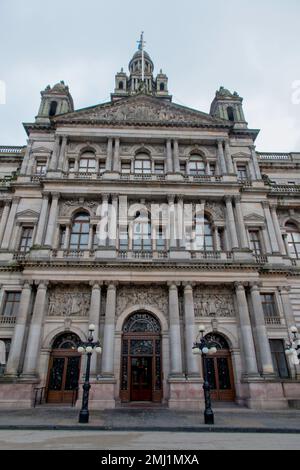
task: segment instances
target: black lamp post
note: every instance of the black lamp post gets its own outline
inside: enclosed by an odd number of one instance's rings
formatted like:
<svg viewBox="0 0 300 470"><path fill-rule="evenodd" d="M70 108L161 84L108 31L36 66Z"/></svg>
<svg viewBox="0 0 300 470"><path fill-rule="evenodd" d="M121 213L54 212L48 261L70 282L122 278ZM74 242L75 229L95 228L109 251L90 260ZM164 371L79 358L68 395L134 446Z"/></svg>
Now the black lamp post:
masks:
<svg viewBox="0 0 300 470"><path fill-rule="evenodd" d="M300 361L299 362L300 356L300 338L298 332L298 327L294 326L290 328L290 331L292 335L292 337L289 342L286 342L286 347L285 352L287 356L291 356L291 362L295 365L299 365Z"/></svg>
<svg viewBox="0 0 300 470"><path fill-rule="evenodd" d="M85 381L83 385L83 390L82 407L80 411L79 418L79 423L89 423L89 411L88 407L89 399L89 393L91 386L89 381L90 379L90 373L91 357L94 351L99 354L103 352L99 341L93 341L93 333L95 330L95 325L91 324L89 326L89 334L87 342L82 342L78 348L78 352L82 354L87 354L87 360L85 377Z"/></svg>
<svg viewBox="0 0 300 470"><path fill-rule="evenodd" d="M206 358L208 355L212 355L216 353L217 349L212 342L208 340L204 337L205 327L204 325L199 325L199 334L193 347L194 354L198 354L202 355L203 359L203 369L204 381L203 388L204 392L205 404L204 418L205 424L212 425L214 424L214 415L211 404L210 386L208 378L208 371L206 362Z"/></svg>

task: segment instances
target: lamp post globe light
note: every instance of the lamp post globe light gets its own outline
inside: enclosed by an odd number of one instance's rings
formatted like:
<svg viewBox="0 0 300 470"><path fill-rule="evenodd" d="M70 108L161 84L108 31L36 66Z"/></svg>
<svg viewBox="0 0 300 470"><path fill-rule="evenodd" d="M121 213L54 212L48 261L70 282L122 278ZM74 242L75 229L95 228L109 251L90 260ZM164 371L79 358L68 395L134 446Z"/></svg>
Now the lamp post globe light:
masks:
<svg viewBox="0 0 300 470"><path fill-rule="evenodd" d="M89 335L87 341L81 343L77 350L81 354L86 354L87 356L85 379L83 386L83 390L82 407L80 411L79 418L79 423L89 423L89 411L88 407L89 399L89 393L91 386L89 381L90 379L90 375L91 357L94 351L98 354L102 354L102 349L99 341L94 341L93 334L95 330L95 325L91 324L89 326Z"/></svg>
<svg viewBox="0 0 300 470"><path fill-rule="evenodd" d="M214 425L214 415L211 404L210 386L208 378L208 373L206 361L206 356L216 354L217 349L212 342L204 337L205 329L205 325L199 325L199 333L193 346L193 353L195 354L202 355L203 359L203 369L204 381L203 388L204 392L205 404L204 418L205 424Z"/></svg>
<svg viewBox="0 0 300 470"><path fill-rule="evenodd" d="M289 341L286 342L286 348L285 350L286 356L291 357L291 361L294 366L295 364L295 366L300 364L300 337L298 332L298 328L295 326L290 327L290 332L292 336Z"/></svg>

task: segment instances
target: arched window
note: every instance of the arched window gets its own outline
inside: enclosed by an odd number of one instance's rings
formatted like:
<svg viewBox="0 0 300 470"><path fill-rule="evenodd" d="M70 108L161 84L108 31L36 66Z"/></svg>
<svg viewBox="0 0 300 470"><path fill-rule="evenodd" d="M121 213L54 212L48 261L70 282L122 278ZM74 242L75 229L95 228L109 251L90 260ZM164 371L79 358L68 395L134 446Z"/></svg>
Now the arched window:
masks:
<svg viewBox="0 0 300 470"><path fill-rule="evenodd" d="M52 101L50 104L49 116L51 117L56 115L57 108L58 104L56 101Z"/></svg>
<svg viewBox="0 0 300 470"><path fill-rule="evenodd" d="M203 251L214 251L213 236L211 223L207 216L203 216L203 214L196 214L193 221L194 247L196 250Z"/></svg>
<svg viewBox="0 0 300 470"><path fill-rule="evenodd" d="M96 169L96 163L95 156L93 152L86 152L81 155L81 156L79 164L79 172L86 173L95 173Z"/></svg>
<svg viewBox="0 0 300 470"><path fill-rule="evenodd" d="M119 89L122 90L124 89L124 86L123 81L120 81L119 84Z"/></svg>
<svg viewBox="0 0 300 470"><path fill-rule="evenodd" d="M74 333L64 333L56 337L56 338L53 343L52 349L64 349L71 350L69 349L77 350L77 349L81 342L80 338Z"/></svg>
<svg viewBox="0 0 300 470"><path fill-rule="evenodd" d="M136 174L151 174L151 161L149 155L146 153L138 153L135 159L134 170Z"/></svg>
<svg viewBox="0 0 300 470"><path fill-rule="evenodd" d="M151 228L151 221L148 211L143 212L137 212L135 218L133 222L133 227L132 234L133 238L132 242L133 250L136 251L152 251Z"/></svg>
<svg viewBox="0 0 300 470"><path fill-rule="evenodd" d="M89 214L83 212L76 214L73 220L71 235L70 240L70 250L84 250L88 248L89 237L90 219Z"/></svg>
<svg viewBox="0 0 300 470"><path fill-rule="evenodd" d="M287 237L289 247L289 251L292 258L296 258L300 259L300 231L296 225L292 223L287 223L286 225Z"/></svg>
<svg viewBox="0 0 300 470"><path fill-rule="evenodd" d="M160 83L160 91L165 91L165 87L164 83Z"/></svg>
<svg viewBox="0 0 300 470"><path fill-rule="evenodd" d="M201 176L205 175L205 164L201 156L194 156L190 159L188 167L189 169L189 174L195 176Z"/></svg>
<svg viewBox="0 0 300 470"><path fill-rule="evenodd" d="M235 117L234 108L232 107L228 107L227 110L227 115L229 120L233 122L235 121Z"/></svg>

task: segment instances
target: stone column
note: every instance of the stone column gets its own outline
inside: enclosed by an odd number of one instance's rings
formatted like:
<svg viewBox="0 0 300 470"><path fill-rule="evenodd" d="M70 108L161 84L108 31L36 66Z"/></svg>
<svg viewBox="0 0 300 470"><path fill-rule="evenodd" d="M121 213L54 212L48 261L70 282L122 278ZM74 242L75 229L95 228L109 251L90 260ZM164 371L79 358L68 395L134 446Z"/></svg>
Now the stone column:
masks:
<svg viewBox="0 0 300 470"><path fill-rule="evenodd" d="M52 199L50 211L49 216L47 229L45 241L45 245L52 248L56 222L57 224L58 207L58 203L60 195L59 193L52 193Z"/></svg>
<svg viewBox="0 0 300 470"><path fill-rule="evenodd" d="M27 142L27 146L26 150L22 163L20 173L22 175L26 175L27 173L27 167L29 163L31 152L33 145L33 141L32 139L28 139Z"/></svg>
<svg viewBox="0 0 300 470"><path fill-rule="evenodd" d="M94 224L90 224L89 231L88 249L90 252L93 248L93 243L94 239L93 241L94 235Z"/></svg>
<svg viewBox="0 0 300 470"><path fill-rule="evenodd" d="M49 199L49 195L47 194L43 194L43 196L40 214L37 229L35 240L35 244L39 246L42 245L43 241L43 236L45 231L46 225L46 218L48 210Z"/></svg>
<svg viewBox="0 0 300 470"><path fill-rule="evenodd" d="M241 197L237 196L236 198L235 196L235 205L237 221L237 226L239 233L239 235L241 246L244 250L245 249L249 248L247 235L244 220L241 203Z"/></svg>
<svg viewBox="0 0 300 470"><path fill-rule="evenodd" d="M71 226L71 223L67 223L65 227L66 227L65 236L64 244L63 248L64 250L68 250L70 245Z"/></svg>
<svg viewBox="0 0 300 470"><path fill-rule="evenodd" d="M113 146L113 139L111 138L108 139L107 147L107 151L106 166L106 170L107 172L111 172L112 170L112 164Z"/></svg>
<svg viewBox="0 0 300 470"><path fill-rule="evenodd" d="M30 282L25 281L22 291L20 301L18 313L15 326L8 360L6 370L6 375L16 376L18 374L19 370L21 356L24 344L26 329L30 312L30 306L32 290L32 286Z"/></svg>
<svg viewBox="0 0 300 470"><path fill-rule="evenodd" d="M288 239L288 235L286 232L283 236L283 238L286 254L289 257L291 257L290 249Z"/></svg>
<svg viewBox="0 0 300 470"><path fill-rule="evenodd" d="M23 371L23 375L33 376L37 374L37 370L42 336L44 320L46 314L47 282L41 281L38 286L34 307L33 314L31 320L26 349Z"/></svg>
<svg viewBox="0 0 300 470"><path fill-rule="evenodd" d="M267 228L265 225L262 229L262 233L264 242L265 248L267 254L271 254L272 252L271 243L270 245L270 240Z"/></svg>
<svg viewBox="0 0 300 470"><path fill-rule="evenodd" d="M0 247L1 245L6 227L10 210L11 202L10 200L6 200L4 206L3 211L1 216L0 229Z"/></svg>
<svg viewBox="0 0 300 470"><path fill-rule="evenodd" d="M10 244L13 230L14 227L16 214L18 205L19 205L20 197L16 196L15 195L12 199L12 203L7 221L6 227L4 233L1 248L4 249L9 249Z"/></svg>
<svg viewBox="0 0 300 470"><path fill-rule="evenodd" d="M177 217L177 237L180 249L181 248L185 248L184 226L184 202L183 197L179 196L177 203L176 219Z"/></svg>
<svg viewBox="0 0 300 470"><path fill-rule="evenodd" d="M249 313L247 300L244 287L242 283L235 283L236 293L236 297L237 301L241 335L242 349L244 357L245 369L245 374L248 376L258 376L258 371L257 362L254 343Z"/></svg>
<svg viewBox="0 0 300 470"><path fill-rule="evenodd" d="M173 173L172 155L172 150L171 141L172 140L168 139L166 144L167 156L167 173Z"/></svg>
<svg viewBox="0 0 300 470"><path fill-rule="evenodd" d="M112 282L108 284L107 292L105 321L103 339L102 367L102 375L108 377L114 377L114 360L115 326L116 304L116 284Z"/></svg>
<svg viewBox="0 0 300 470"><path fill-rule="evenodd" d="M216 252L220 252L221 250L221 246L219 232L218 227L214 226L213 227L213 232L214 248Z"/></svg>
<svg viewBox="0 0 300 470"><path fill-rule="evenodd" d="M231 239L231 243L232 249L238 249L239 247L236 228L232 204L232 197L230 196L226 196L225 201L226 201L227 217L228 226L230 234Z"/></svg>
<svg viewBox="0 0 300 470"><path fill-rule="evenodd" d="M90 284L92 288L90 308L89 317L89 324L95 324L94 339L96 342L99 338L100 314L101 314L100 310L101 306L101 289L102 283L96 282L91 282ZM97 362L98 354L94 353L91 360L91 376L96 378L98 371Z"/></svg>
<svg viewBox="0 0 300 470"><path fill-rule="evenodd" d="M108 209L109 209L108 205L108 201L109 195L107 194L103 194L102 196L102 200L100 217L101 217L100 225L101 229L99 234L98 232L98 246L101 247L106 247L107 245L108 233Z"/></svg>
<svg viewBox="0 0 300 470"><path fill-rule="evenodd" d="M283 256L285 256L285 247L283 239L279 222L276 209L276 205L272 204L271 205L271 212L275 233L280 251Z"/></svg>
<svg viewBox="0 0 300 470"><path fill-rule="evenodd" d="M251 150L251 154L254 167L256 175L257 180L261 180L262 178L261 173L257 156L255 149L255 146L251 146L250 148Z"/></svg>
<svg viewBox="0 0 300 470"><path fill-rule="evenodd" d="M57 168L59 154L60 144L60 138L59 136L55 136L54 148L52 154L50 162L49 167L50 170L55 171Z"/></svg>
<svg viewBox="0 0 300 470"><path fill-rule="evenodd" d="M222 140L218 140L217 142L218 148L218 165L220 172L221 175L225 175L227 172L225 160L223 146L223 142Z"/></svg>
<svg viewBox="0 0 300 470"><path fill-rule="evenodd" d="M173 154L174 160L174 172L176 173L180 173L180 169L179 152L179 147L178 140L174 140L173 147L174 145L174 156Z"/></svg>
<svg viewBox="0 0 300 470"><path fill-rule="evenodd" d="M59 154L58 163L58 170L63 170L64 166L65 157L67 142L68 142L68 138L67 136L63 136Z"/></svg>
<svg viewBox="0 0 300 470"><path fill-rule="evenodd" d="M169 317L170 327L169 331L170 339L170 372L171 376L182 376L183 372L182 367L182 357L180 323L179 309L178 294L178 289L176 283L172 282L168 284L169 288Z"/></svg>
<svg viewBox="0 0 300 470"><path fill-rule="evenodd" d="M231 153L229 140L225 140L225 154L226 160L227 170L229 174L234 174L234 171L232 158Z"/></svg>
<svg viewBox="0 0 300 470"><path fill-rule="evenodd" d="M255 283L251 287L251 297L255 322L255 329L258 345L262 368L263 375L274 375L274 370L272 358L265 320L264 315L260 293L259 285Z"/></svg>
<svg viewBox="0 0 300 470"><path fill-rule="evenodd" d="M168 225L169 235L169 242L170 248L175 248L177 247L176 234L176 214L174 200L175 202L175 197L171 194L169 197L168 195L169 212L168 217L169 221Z"/></svg>
<svg viewBox="0 0 300 470"><path fill-rule="evenodd" d="M113 167L113 171L115 172L119 172L120 170L120 139L116 137L115 142L114 154Z"/></svg>
<svg viewBox="0 0 300 470"><path fill-rule="evenodd" d="M267 225L268 233L270 238L271 244L271 248L273 253L278 254L280 253L278 244L277 239L275 234L275 230L272 219L269 204L270 203L266 201L262 203L263 205L265 217Z"/></svg>
<svg viewBox="0 0 300 470"><path fill-rule="evenodd" d="M185 332L185 351L187 367L187 372L188 376L199 376L199 370L197 358L193 353L192 348L195 341L195 320L194 307L193 292L193 288L191 284L187 283L184 288L184 298Z"/></svg>

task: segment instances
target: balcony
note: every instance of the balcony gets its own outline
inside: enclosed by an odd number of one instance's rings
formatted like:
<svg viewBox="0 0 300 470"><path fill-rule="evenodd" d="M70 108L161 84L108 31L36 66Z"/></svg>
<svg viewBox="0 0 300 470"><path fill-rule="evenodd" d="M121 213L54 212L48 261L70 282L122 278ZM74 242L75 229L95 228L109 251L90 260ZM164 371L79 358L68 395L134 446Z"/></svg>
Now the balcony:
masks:
<svg viewBox="0 0 300 470"><path fill-rule="evenodd" d="M167 251L142 251L120 250L118 253L118 257L121 259L127 260L136 259L143 260L164 259L168 259L169 255Z"/></svg>
<svg viewBox="0 0 300 470"><path fill-rule="evenodd" d="M275 184L271 185L271 192L274 193L294 193L292 194L300 193L300 185L295 185L281 184L283 185L278 184Z"/></svg>
<svg viewBox="0 0 300 470"><path fill-rule="evenodd" d="M16 321L16 317L2 316L0 316L0 326L8 326L15 325Z"/></svg>
<svg viewBox="0 0 300 470"><path fill-rule="evenodd" d="M233 256L231 252L211 251L192 251L191 254L191 259L213 260L229 260L233 259Z"/></svg>
<svg viewBox="0 0 300 470"><path fill-rule="evenodd" d="M292 157L290 153L267 153L261 152L263 153L257 153L258 159L260 161L292 161Z"/></svg>
<svg viewBox="0 0 300 470"><path fill-rule="evenodd" d="M282 318L274 316L272 317L265 317L265 324L270 326L274 326L274 325L278 326L278 325L280 326L282 324L281 319Z"/></svg>

